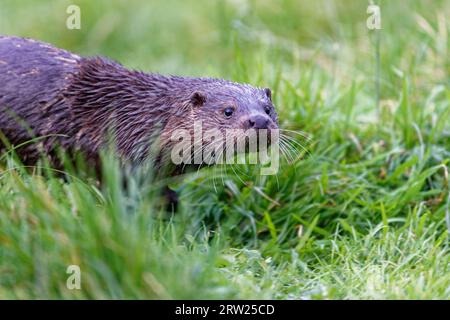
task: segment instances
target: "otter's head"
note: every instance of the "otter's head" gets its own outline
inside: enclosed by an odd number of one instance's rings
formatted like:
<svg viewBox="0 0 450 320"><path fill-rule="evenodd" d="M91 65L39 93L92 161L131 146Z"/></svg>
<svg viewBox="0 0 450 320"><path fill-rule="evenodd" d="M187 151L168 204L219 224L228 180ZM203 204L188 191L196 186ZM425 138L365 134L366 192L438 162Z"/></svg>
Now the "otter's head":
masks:
<svg viewBox="0 0 450 320"><path fill-rule="evenodd" d="M202 88L193 91L190 98L191 105L195 120L201 120L205 130L215 128L223 132L228 129L239 129L244 130L253 129L257 130L261 129L265 129L269 130L278 129L278 117L273 104L271 90L268 88L256 88L249 85L225 82L213 82Z"/></svg>
<svg viewBox="0 0 450 320"><path fill-rule="evenodd" d="M273 104L271 90L267 88L256 88L246 84L239 84L220 80L211 83L193 92L190 97L193 119L197 122L201 121L203 134L201 145L212 154L221 154L226 148L227 152L232 150L236 153L242 153L263 150L271 143L271 134L273 130L278 129L278 117Z"/></svg>
<svg viewBox="0 0 450 320"><path fill-rule="evenodd" d="M162 141L171 141L163 148L170 152L170 156L174 156L178 159L171 162L178 164L186 156L196 164L204 162L211 163L207 160L223 156L225 151L233 150L238 153L260 150L262 146L266 146L272 143L271 136L278 127L278 117L273 104L271 92L269 88L256 88L246 84L238 84L222 80L208 79L190 79L191 85L184 93L183 106L175 108L175 115L171 118L166 126L166 136L171 138ZM182 153L184 157L178 157ZM200 153L203 157L198 157Z"/></svg>

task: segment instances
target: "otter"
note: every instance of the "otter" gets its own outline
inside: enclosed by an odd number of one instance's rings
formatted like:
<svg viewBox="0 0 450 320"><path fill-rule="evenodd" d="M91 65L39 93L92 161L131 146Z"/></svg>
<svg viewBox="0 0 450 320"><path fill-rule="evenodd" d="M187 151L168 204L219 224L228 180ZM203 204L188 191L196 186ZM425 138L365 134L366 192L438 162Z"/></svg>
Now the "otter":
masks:
<svg viewBox="0 0 450 320"><path fill-rule="evenodd" d="M151 141L159 138L160 150L169 150L171 142L168 138L174 129L185 129L192 132L194 121L202 121L204 129L216 128L222 131L228 129L278 129L278 118L269 88L260 88L221 79L170 76L127 69L119 63L103 57L84 57L36 40L9 36L0 36L0 133L14 146L20 145L36 137L42 137L35 143L25 144L16 150L23 163L35 163L43 152L51 157L59 147L68 152L80 152L89 160L98 161L99 153L106 144L109 131L113 127L114 142L120 158L133 163L141 163L151 156ZM161 154L154 157L161 159Z"/></svg>

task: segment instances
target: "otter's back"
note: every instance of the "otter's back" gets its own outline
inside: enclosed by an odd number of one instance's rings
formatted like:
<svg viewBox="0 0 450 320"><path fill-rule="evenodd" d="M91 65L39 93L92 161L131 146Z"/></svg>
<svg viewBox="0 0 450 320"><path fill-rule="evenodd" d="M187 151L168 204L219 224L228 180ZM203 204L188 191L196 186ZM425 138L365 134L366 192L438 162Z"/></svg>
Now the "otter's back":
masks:
<svg viewBox="0 0 450 320"><path fill-rule="evenodd" d="M25 133L31 129L39 131L39 126L50 113L52 108L60 98L62 90L67 87L73 74L76 73L79 57L64 50L58 49L48 44L33 40L14 37L0 36L0 130L7 134L14 144L30 136ZM26 131L23 124L27 126Z"/></svg>

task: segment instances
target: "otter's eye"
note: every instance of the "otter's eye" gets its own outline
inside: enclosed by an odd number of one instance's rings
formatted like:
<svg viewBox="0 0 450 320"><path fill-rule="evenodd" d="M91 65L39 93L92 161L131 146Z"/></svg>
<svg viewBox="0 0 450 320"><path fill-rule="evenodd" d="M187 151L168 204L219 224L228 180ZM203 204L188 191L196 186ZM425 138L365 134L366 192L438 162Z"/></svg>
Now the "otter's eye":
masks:
<svg viewBox="0 0 450 320"><path fill-rule="evenodd" d="M228 118L230 118L232 115L234 111L234 109L230 107L226 108L224 111L224 115Z"/></svg>
<svg viewBox="0 0 450 320"><path fill-rule="evenodd" d="M271 111L271 108L269 106L265 106L264 110L266 114L268 114L269 115Z"/></svg>

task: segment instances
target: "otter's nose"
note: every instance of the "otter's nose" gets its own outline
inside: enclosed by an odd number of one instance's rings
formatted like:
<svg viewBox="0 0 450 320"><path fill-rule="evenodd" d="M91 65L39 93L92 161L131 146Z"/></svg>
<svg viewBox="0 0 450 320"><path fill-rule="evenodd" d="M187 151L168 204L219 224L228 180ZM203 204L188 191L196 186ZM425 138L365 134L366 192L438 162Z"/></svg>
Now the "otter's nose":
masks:
<svg viewBox="0 0 450 320"><path fill-rule="evenodd" d="M264 116L260 115L254 115L250 117L247 122L247 126L248 128L257 129L268 129L270 123L270 119Z"/></svg>

